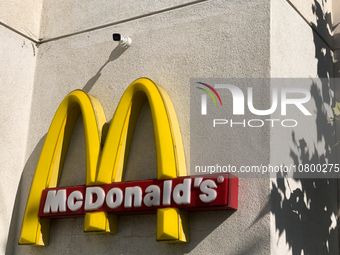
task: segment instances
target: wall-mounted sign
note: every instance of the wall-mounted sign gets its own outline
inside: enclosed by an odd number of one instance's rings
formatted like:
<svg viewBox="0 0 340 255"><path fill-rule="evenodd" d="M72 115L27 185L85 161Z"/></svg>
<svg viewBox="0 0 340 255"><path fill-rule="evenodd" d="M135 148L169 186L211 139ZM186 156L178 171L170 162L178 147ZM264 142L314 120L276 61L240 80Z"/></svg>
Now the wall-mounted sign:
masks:
<svg viewBox="0 0 340 255"><path fill-rule="evenodd" d="M181 136L175 111L169 97L165 91L150 80L144 77L133 82L125 91L118 105L106 137L102 136L106 121L105 115L101 105L97 99L80 90L73 91L62 101L53 119L44 143L32 183L31 188L23 221L19 244L48 245L51 218L77 214L84 214L85 223L84 228L85 232L117 233L117 227L118 221L117 212L157 210L157 240L165 242L188 242L188 219L185 210L198 208L225 209L237 209L237 193L238 179L227 175L191 178L186 176L186 167ZM153 122L157 161L157 174L158 180L135 182L122 182L123 176L134 131L141 108L146 100L149 101ZM57 188L70 139L76 122L80 113L83 117L86 151L86 186L63 188ZM105 139L103 150L101 145Z"/></svg>
<svg viewBox="0 0 340 255"><path fill-rule="evenodd" d="M190 177L183 177L165 180L152 180L114 183L97 186L80 186L45 189L42 194L39 212L39 218L46 218L72 217L85 214L87 212L101 212L101 211L118 214L135 213L146 213L170 207L193 211L211 209L209 210L237 209L237 178L225 174L225 175Z"/></svg>

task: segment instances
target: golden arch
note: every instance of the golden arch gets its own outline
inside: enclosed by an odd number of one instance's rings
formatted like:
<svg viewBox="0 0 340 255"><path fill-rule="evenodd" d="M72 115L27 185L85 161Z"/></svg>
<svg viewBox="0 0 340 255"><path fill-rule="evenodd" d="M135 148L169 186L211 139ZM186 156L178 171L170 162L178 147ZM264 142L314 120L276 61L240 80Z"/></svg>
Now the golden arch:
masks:
<svg viewBox="0 0 340 255"><path fill-rule="evenodd" d="M186 175L186 167L181 136L175 111L169 97L165 91L150 80L145 78L140 78L132 83L125 91L118 105L106 137L104 147L101 151L102 128L106 122L104 112L98 100L82 91L78 90L71 92L61 103L53 119L43 147L33 180L23 221L19 244L48 245L50 219L39 219L38 213L42 190L46 188L57 187L69 142L78 116L82 113L85 133L86 155L86 185L95 185L122 181L123 176L134 131L140 111L145 101L149 101L153 121L157 160L157 174L159 179L173 178ZM180 210L173 208L157 209L157 240L168 242L188 242L188 231L187 216ZM84 231L89 232L102 232L117 233L117 216L101 212L85 213Z"/></svg>

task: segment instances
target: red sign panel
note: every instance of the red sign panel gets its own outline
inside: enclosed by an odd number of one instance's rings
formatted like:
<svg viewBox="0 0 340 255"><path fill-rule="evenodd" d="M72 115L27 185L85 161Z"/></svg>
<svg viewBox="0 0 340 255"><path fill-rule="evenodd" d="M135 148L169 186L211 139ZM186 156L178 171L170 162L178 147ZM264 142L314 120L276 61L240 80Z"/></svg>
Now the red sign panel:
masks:
<svg viewBox="0 0 340 255"><path fill-rule="evenodd" d="M87 212L92 212L103 211L116 214L137 213L155 213L157 209L170 207L193 211L206 210L220 210L237 209L238 193L238 178L229 174L219 175L191 176L164 180L152 180L114 183L96 186L79 186L49 189L43 190L39 211L39 217L55 218L58 217L71 217L83 215Z"/></svg>

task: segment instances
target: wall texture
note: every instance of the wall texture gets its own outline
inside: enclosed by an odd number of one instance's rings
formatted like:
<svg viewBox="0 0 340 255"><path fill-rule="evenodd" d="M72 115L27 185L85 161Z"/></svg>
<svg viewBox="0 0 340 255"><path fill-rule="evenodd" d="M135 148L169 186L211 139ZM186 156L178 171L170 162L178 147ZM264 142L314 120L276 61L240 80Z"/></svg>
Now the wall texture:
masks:
<svg viewBox="0 0 340 255"><path fill-rule="evenodd" d="M33 86L36 58L36 47L28 40L1 26L0 27L0 35L1 39L0 52L0 59L2 59L0 71L1 82L0 91L0 107L2 111L0 118L0 131L1 135L0 142L0 156L1 175L4 181L0 187L2 205L0 209L0 214L1 220L0 225L3 230L0 235L0 253L4 253L6 245L13 207L22 171L25 165L26 159L26 151L29 128Z"/></svg>
<svg viewBox="0 0 340 255"><path fill-rule="evenodd" d="M37 41L40 36L40 31L42 8L42 0L37 0L27 1L17 0L9 1L1 0L0 3L1 8L0 13L0 24L16 32L21 34L23 36L27 36Z"/></svg>
<svg viewBox="0 0 340 255"><path fill-rule="evenodd" d="M271 77L304 78L303 87L310 91L312 97L307 106L312 111L312 116L306 117L298 113L293 117L299 121L298 127L291 129L271 129L271 163L288 165L293 164L307 164L336 163L337 149L332 146L336 143L335 134L335 124L326 124L333 115L334 99L337 82L330 78L334 77L333 68L333 31L332 14L332 1L309 1L302 3L298 1L283 1L273 0L271 10ZM337 184L337 179L304 179L298 178L295 173L291 179L273 179L271 184L272 254L338 254L338 239L337 216L338 211ZM288 82L287 87L292 86Z"/></svg>
<svg viewBox="0 0 340 255"><path fill-rule="evenodd" d="M147 77L163 87L168 93L174 105L182 134L188 170L190 166L190 93L189 78L232 77L247 78L266 77L302 77L311 79L311 84L306 86L314 96L310 106L317 114L294 131L296 141L292 139L292 130L273 130L261 133L251 139L262 144L261 161L273 164L288 164L295 161L290 151L301 161L302 153L297 141L305 140L309 161L316 149L318 158L334 161L329 148L335 138L332 126L322 125L331 111L335 88L329 81L313 84L313 78L333 76L331 40L326 13L330 12L332 4L328 1L310 2L308 8L295 1L274 0L268 1L259 0L157 1L141 1L137 4L130 1L88 1L66 0L60 1L46 0L30 7L36 9L17 19L18 8L29 8L19 1L15 10L12 4L4 5L14 14L5 16L3 23L12 24L12 31L0 25L1 41L0 52L4 68L0 72L2 94L0 104L5 109L0 132L5 134L1 141L0 171L11 181L0 186L10 194L6 201L6 210L1 209L5 231L0 240L2 249L7 254L133 254L302 254L337 254L337 227L333 225L333 215L337 209L337 195L324 199L322 194L337 193L337 184L332 181L314 183L291 179L284 183L280 180L258 179L240 179L239 192L239 209L235 212L202 212L190 213L191 242L187 244L165 244L156 242L156 215L120 216L117 235L93 235L83 233L83 219L67 219L53 220L50 235L50 245L45 247L18 246L17 243L30 186L44 140L55 111L64 97L75 89L82 89L97 98L103 106L107 120L111 119L121 96L130 83L140 77ZM156 163L154 142L149 105L145 104L137 125L126 172L125 180L142 180L156 177ZM80 185L85 183L85 144L81 118L76 126L66 159L60 186ZM277 205L291 200L299 190L303 193L302 200L316 207L306 211L308 222L290 221L295 217L291 209ZM133 41L132 47L124 51L111 39L114 32L129 35ZM322 233L322 240L315 235L300 240L295 228L303 227L302 235L312 232L307 226L320 222L314 233ZM247 137L235 137L231 141L246 146ZM42 41L37 45L13 32L18 31L33 40ZM320 213L320 205L327 206L327 213ZM241 164L244 159L237 156L237 163ZM317 184L318 190L307 188ZM315 246L309 247L309 242L314 242ZM2 169L11 169L12 174Z"/></svg>

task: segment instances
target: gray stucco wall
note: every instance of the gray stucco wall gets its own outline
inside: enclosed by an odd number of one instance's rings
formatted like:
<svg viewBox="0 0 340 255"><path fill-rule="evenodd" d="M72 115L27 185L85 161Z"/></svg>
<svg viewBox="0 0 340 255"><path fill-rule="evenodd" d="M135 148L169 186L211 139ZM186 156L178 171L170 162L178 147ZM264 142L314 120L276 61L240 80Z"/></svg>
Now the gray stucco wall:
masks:
<svg viewBox="0 0 340 255"><path fill-rule="evenodd" d="M161 86L168 92L177 114L182 135L188 170L190 159L190 97L189 80L193 77L237 77L241 78L272 77L324 77L324 73L332 76L332 55L327 55L327 59L318 59L317 50L332 54L327 45L329 41L321 36L328 30L317 25L317 18L311 12L314 1L310 1L310 7L300 6L298 1L271 0L224 1L220 0L200 1L142 2L132 8L130 1L111 1L93 2L66 0L64 1L43 1L41 23L38 29L33 22L32 27L42 42L37 49L29 40L25 42L26 48L20 48L24 39L5 28L0 27L5 39L5 46L13 48L15 59L3 46L4 60L14 59L12 66L6 66L6 70L20 70L13 81L13 73L0 74L11 82L5 88L4 99L0 103L7 106L14 89L18 89L22 97L16 98L22 108L8 111L10 125L4 126L5 136L15 150L8 155L8 142L1 144L0 150L5 157L1 163L1 169L15 169L15 176L7 177L12 181L4 186L11 195L5 216L4 225L10 230L6 247L7 230L2 237L4 251L7 246L6 254L154 254L297 254L309 252L309 242L314 242L313 254L335 254L337 243L333 232L321 240L314 236L294 242L299 237L294 227L310 225L321 222L318 230L323 230L331 225L328 221L337 208L336 194L326 199L329 213L320 215L326 220L320 221L316 219L320 214L319 208L307 215L309 219L304 225L293 225L291 211L277 207L273 191L280 189L280 194L287 193L287 201L290 197L286 182L283 186L274 179L240 179L239 190L239 209L235 212L200 212L190 213L191 242L187 244L166 244L156 242L156 215L121 216L117 235L95 235L83 233L83 219L67 219L53 220L50 236L50 245L45 247L18 246L17 243L30 186L44 140L55 111L64 97L74 89L82 89L99 99L104 109L107 120L111 120L122 93L131 82L140 77L148 77ZM154 141L149 108L147 103L143 109L137 127L130 154L125 180L142 180L156 177L156 163ZM260 132L251 139L262 144L261 160L265 163L277 164L293 162L290 151L299 152L292 138L292 130L273 129L269 132ZM81 185L85 183L85 145L81 118L73 135L61 179L61 186ZM312 117L296 130L296 140L305 139L311 151L316 143L319 156L327 154L335 135L326 136L327 126L321 126L323 140L318 141L319 121ZM133 43L129 49L123 52L111 38L114 31L131 36ZM298 189L302 190L312 184L301 181L288 180L292 192ZM321 194L336 192L337 184L320 182ZM330 96L328 101L323 101L323 114L330 114L333 102ZM307 204L310 197L316 205L323 199L311 191L311 195L305 193ZM17 63L31 64L23 73ZM310 102L313 110L318 111L317 98ZM20 20L15 19L11 22L15 28L20 28ZM24 120L19 127L13 113ZM19 144L12 142L10 131L15 134ZM327 12L331 5L329 1L321 12ZM326 240L331 249L329 253L324 249ZM13 84L28 84L20 90ZM237 155L237 163L242 164L244 159ZM237 143L246 146L245 137ZM318 84L320 90L329 84ZM304 228L303 235L311 230ZM333 87L327 87L330 92L334 91Z"/></svg>
<svg viewBox="0 0 340 255"><path fill-rule="evenodd" d="M269 77L269 2L255 1L247 3L250 8L244 9L244 2L208 1L97 30L41 44L39 47L31 113L28 145L30 156L23 172L22 185L19 191L15 213L16 222L12 222L12 244L8 244L8 253L19 254L27 253L42 254L78 254L104 254L112 251L125 254L156 254L161 252L167 254L180 254L184 253L203 254L211 253L224 254L230 250L230 254L245 253L249 250L259 254L270 253L269 214L255 222L260 208L264 206L269 189L268 180L240 180L240 209L236 212L214 212L190 213L191 243L174 245L155 242L156 224L156 215L120 217L118 234L106 236L83 234L83 219L54 220L51 231L50 246L42 248L16 245L22 218L31 181L44 138L56 109L64 97L72 90L81 88L98 98L102 104L108 120L111 119L117 104L126 87L137 77L147 77L159 84L168 92L176 110L183 138L187 160L189 164L189 78L194 77L219 77L230 76ZM136 132L139 136L134 140L131 154L129 160L126 179L147 179L156 177L155 152L150 124L150 114L146 107ZM85 173L84 142L80 122L67 157L63 175L60 185L78 185L85 183ZM125 33L133 39L133 46L124 52L120 52L111 38L113 32ZM244 61L250 55L257 60L244 66ZM255 28L249 24L261 24ZM261 49L254 53L253 48ZM57 34L74 32L64 31ZM61 29L64 24L57 24ZM51 18L50 23L57 22Z"/></svg>
<svg viewBox="0 0 340 255"><path fill-rule="evenodd" d="M29 128L31 103L35 68L36 52L36 46L29 41L1 26L0 27L0 35L1 39L0 50L1 65L0 72L0 78L1 82L0 91L0 107L1 111L0 118L0 131L1 135L0 142L0 156L1 176L3 180L0 186L1 200L2 205L0 209L0 215L1 219L0 224L2 230L0 236L0 253L4 253L6 245L13 207L23 167L25 167L28 132Z"/></svg>
<svg viewBox="0 0 340 255"><path fill-rule="evenodd" d="M333 116L334 98L338 82L329 78L334 77L333 66L332 17L332 2L326 1L311 1L303 4L299 1L272 1L271 50L271 77L306 78L304 88L311 92L311 99L306 107L311 110L312 116L306 117L301 114L289 115L299 121L298 127L290 129L271 129L271 163L288 165L293 164L307 164L336 163L337 154L337 148L332 147L337 140L335 136L335 127L339 123L327 124L329 118ZM289 179L273 179L271 184L272 254L338 254L338 237L337 216L338 212L337 189L337 179L301 179L295 174Z"/></svg>

